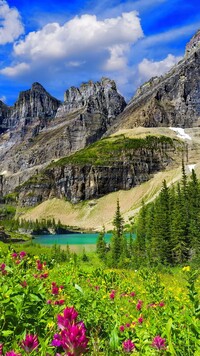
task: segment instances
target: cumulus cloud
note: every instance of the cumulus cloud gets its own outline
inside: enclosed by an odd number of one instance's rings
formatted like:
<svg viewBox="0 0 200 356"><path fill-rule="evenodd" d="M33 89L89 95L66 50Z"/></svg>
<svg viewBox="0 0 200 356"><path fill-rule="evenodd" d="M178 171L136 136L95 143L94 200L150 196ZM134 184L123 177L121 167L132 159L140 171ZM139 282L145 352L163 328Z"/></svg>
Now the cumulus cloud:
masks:
<svg viewBox="0 0 200 356"><path fill-rule="evenodd" d="M2 0L0 0L0 45L3 45L7 43L11 43L15 40L22 34L24 33L24 29L23 24L22 24L20 15L17 9L12 7L12 8L9 7L6 1Z"/></svg>
<svg viewBox="0 0 200 356"><path fill-rule="evenodd" d="M24 74L28 72L30 68L30 66L26 63L22 63L24 62L20 63L12 67L5 67L4 69L0 70L0 73L6 75L10 77L15 77L17 75Z"/></svg>
<svg viewBox="0 0 200 356"><path fill-rule="evenodd" d="M159 61L152 61L147 59L143 59L143 60L138 66L138 70L140 78L140 81L143 82L151 78L151 77L160 76L167 72L177 63L183 58L181 57L177 57L171 54L167 54L169 55L163 60Z"/></svg>
<svg viewBox="0 0 200 356"><path fill-rule="evenodd" d="M126 67L126 56L130 46L143 36L143 32L140 23L140 19L137 12L133 11L113 18L108 18L104 20L98 20L96 16L86 14L79 17L75 17L61 26L57 23L51 23L44 26L41 30L29 33L25 38L19 41L14 44L14 55L18 62L12 66L2 69L0 73L10 76L16 76L21 75L23 70L27 72L27 66L41 70L41 68L47 68L49 64L50 66L66 68L67 65L76 67L85 65L86 66L91 62L96 63L101 69L105 68L114 71Z"/></svg>

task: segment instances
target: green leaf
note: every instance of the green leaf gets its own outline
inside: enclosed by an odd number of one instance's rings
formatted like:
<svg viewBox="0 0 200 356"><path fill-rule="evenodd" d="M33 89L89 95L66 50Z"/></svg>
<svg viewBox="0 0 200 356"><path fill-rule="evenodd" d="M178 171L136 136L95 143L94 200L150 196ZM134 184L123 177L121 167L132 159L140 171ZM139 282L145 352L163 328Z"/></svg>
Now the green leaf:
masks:
<svg viewBox="0 0 200 356"><path fill-rule="evenodd" d="M8 330L4 330L3 332L2 330L2 335L6 337L14 333L12 332L14 331Z"/></svg>
<svg viewBox="0 0 200 356"><path fill-rule="evenodd" d="M75 289L79 290L83 295L84 293L82 289L79 285L75 284Z"/></svg>
<svg viewBox="0 0 200 356"><path fill-rule="evenodd" d="M169 347L169 352L170 350L171 355L176 355L171 339L171 333L172 323L172 319L170 318L167 323L166 327L166 331L167 339Z"/></svg>

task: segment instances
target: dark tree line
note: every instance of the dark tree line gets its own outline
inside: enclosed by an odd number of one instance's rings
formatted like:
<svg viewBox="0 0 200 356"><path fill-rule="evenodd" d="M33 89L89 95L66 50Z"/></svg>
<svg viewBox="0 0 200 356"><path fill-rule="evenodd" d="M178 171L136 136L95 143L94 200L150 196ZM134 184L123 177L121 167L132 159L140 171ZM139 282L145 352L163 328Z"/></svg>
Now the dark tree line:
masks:
<svg viewBox="0 0 200 356"><path fill-rule="evenodd" d="M200 258L200 182L197 178L194 169L189 180L185 173L185 169L183 164L181 182L171 188L167 187L166 181L163 182L161 191L157 198L151 203L147 204L143 204L134 227L134 231L136 234L136 239L133 235L127 236L127 225L124 229L124 222L120 212L120 208L119 201L117 201L117 206L113 222L112 238L109 247L105 241L105 230L100 233L97 243L97 252L100 258L110 267L121 267L136 268L146 265L176 265L183 264L190 261L198 261ZM129 225L129 230L133 231L133 225Z"/></svg>
<svg viewBox="0 0 200 356"><path fill-rule="evenodd" d="M138 265L140 260L142 260L149 264L167 264L171 265L182 264L198 257L200 253L200 182L197 178L195 171L192 170L191 178L188 181L183 165L182 178L181 182L171 188L167 187L166 181L163 182L162 189L157 199L152 203L143 205L138 217L137 224L137 237L135 243L135 248L134 255Z"/></svg>

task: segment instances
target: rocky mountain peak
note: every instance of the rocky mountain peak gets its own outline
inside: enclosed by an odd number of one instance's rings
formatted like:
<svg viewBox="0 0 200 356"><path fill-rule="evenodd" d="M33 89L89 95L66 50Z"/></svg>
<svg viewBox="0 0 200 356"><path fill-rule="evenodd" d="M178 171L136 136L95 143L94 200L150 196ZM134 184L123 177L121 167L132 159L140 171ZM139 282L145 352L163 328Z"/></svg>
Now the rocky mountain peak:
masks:
<svg viewBox="0 0 200 356"><path fill-rule="evenodd" d="M200 30L198 30L191 39L186 46L186 55L190 54L192 52L198 48L200 48Z"/></svg>
<svg viewBox="0 0 200 356"><path fill-rule="evenodd" d="M102 78L100 81L94 82L90 80L86 83L82 83L79 88L72 87L67 90L64 95L64 104L59 108L56 116L59 117L65 116L68 113L77 110L81 109L87 112L92 113L102 113L108 117L112 117L115 118L118 114L122 112L126 105L124 98L118 93L115 82L108 78Z"/></svg>
<svg viewBox="0 0 200 356"><path fill-rule="evenodd" d="M35 82L32 84L31 91L37 91L46 92L47 93L44 87L38 82Z"/></svg>
<svg viewBox="0 0 200 356"><path fill-rule="evenodd" d="M35 118L47 118L54 117L61 102L49 94L40 83L36 82L32 84L32 88L25 91L20 92L19 97L12 109L11 119L14 120L14 124L16 125L18 121L22 122L27 119L31 120L31 121Z"/></svg>

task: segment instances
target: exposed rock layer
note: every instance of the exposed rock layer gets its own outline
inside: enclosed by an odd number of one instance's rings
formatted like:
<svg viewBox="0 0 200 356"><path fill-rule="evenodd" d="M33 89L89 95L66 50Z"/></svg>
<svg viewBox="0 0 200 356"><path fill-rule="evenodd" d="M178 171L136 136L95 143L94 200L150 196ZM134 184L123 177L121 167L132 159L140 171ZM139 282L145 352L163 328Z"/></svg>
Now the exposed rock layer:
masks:
<svg viewBox="0 0 200 356"><path fill-rule="evenodd" d="M31 179L19 188L19 201L22 206L32 206L52 197L65 198L73 203L76 203L83 200L98 198L106 194L122 189L127 190L150 179L152 174L166 168L169 164L173 163L175 155L179 156L182 149L182 144L175 140L155 138L147 146L123 150L117 157L113 157L113 163L96 165L89 163L77 163L59 164L59 162L45 170L42 175L36 176ZM89 152L86 152L86 158Z"/></svg>

